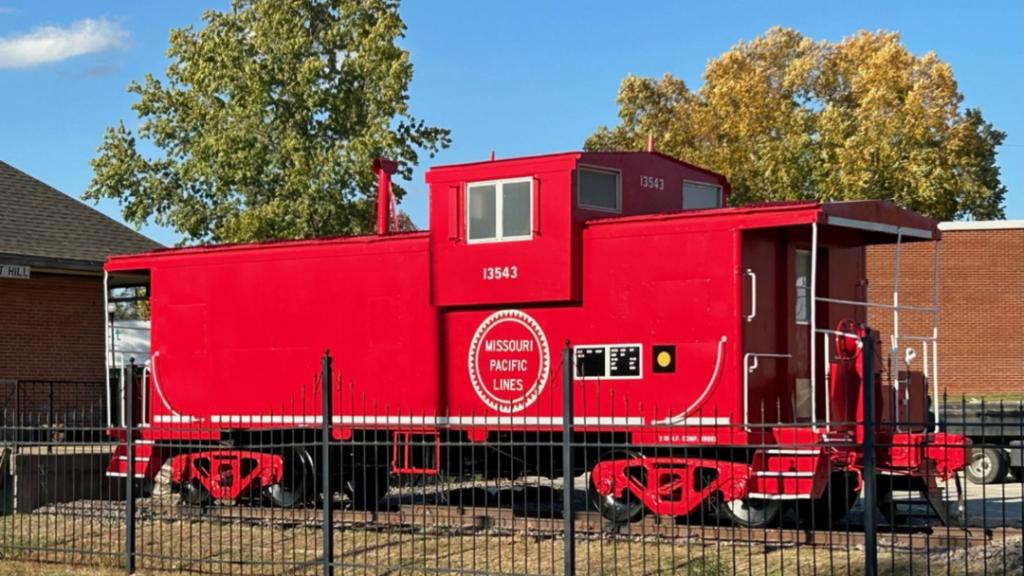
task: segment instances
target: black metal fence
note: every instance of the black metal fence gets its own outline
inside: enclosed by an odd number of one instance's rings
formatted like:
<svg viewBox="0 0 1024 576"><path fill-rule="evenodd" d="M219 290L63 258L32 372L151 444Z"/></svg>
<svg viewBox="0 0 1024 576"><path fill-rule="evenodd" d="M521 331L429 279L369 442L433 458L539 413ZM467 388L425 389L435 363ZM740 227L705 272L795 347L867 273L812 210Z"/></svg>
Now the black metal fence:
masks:
<svg viewBox="0 0 1024 576"><path fill-rule="evenodd" d="M1024 438L1024 418L1017 419L1020 403L943 402L938 419L902 420L904 431L967 433L976 439L967 460L972 469L951 476L927 467L911 482L879 466L895 451L918 449L889 439L893 424L869 409L861 422L804 420L784 427L806 431L768 445L722 442L735 426L711 415L687 425L696 434L670 449L643 441L679 429L678 424L651 424L679 413L675 406L632 406L599 381L576 382L543 406L533 405L516 416L409 414L366 401L357 384L346 382L325 357L318 376L305 394L273 412L216 424L178 415L125 430L106 431L103 424L53 415L49 421L64 421L64 432L39 434L40 420L25 413L0 415L0 567L52 563L86 566L95 573L308 574L677 574L1021 574L1024 567L1022 532L1024 477L1016 441ZM728 460L746 464L758 450L795 454L824 449L851 459L852 469L835 464L827 491L815 499L732 498L723 472L700 468L703 462ZM630 492L603 496L595 487L594 463L675 457L676 469L635 465L628 473L638 484L658 485L657 499L644 501ZM806 470L772 469L779 482L807 482ZM762 404L752 408L764 423L787 411ZM651 482L651 474L677 475L691 484ZM964 449L957 444L937 442L928 447L937 454ZM605 429L585 419L596 412L618 424ZM239 493L220 500L195 474L214 478L217 494ZM864 426L863 437L823 432ZM677 516L652 513L651 503L681 511ZM777 423L748 424L749 431L780 429ZM197 453L208 455L189 462L175 457ZM483 435L466 432L476 424L489 431ZM139 407L126 403L127 421ZM633 415L655 415L638 423ZM602 403L624 408L617 414ZM132 479L131 469L148 478Z"/></svg>
<svg viewBox="0 0 1024 576"><path fill-rule="evenodd" d="M0 439L15 447L20 443L32 443L69 434L75 435L87 429L97 429L106 421L104 402L106 384L102 381L77 381L45 379L0 380L0 406L4 407L0 415ZM94 434L95 440L100 437Z"/></svg>

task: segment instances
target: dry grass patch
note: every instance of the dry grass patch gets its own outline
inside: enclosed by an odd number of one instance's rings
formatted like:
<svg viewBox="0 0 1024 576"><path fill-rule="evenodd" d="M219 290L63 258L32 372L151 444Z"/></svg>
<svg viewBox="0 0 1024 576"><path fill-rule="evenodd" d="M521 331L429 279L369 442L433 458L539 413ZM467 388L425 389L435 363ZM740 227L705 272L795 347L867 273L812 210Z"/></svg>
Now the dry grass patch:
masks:
<svg viewBox="0 0 1024 576"><path fill-rule="evenodd" d="M563 575L563 542L555 536L522 532L474 531L379 531L370 526L353 525L334 531L335 562L337 574L383 574L424 575L472 573ZM857 576L863 573L864 549L854 546L774 546L769 543L739 543L677 540L669 541L646 537L580 536L577 546L577 574L651 576L675 574L710 576L749 574L756 576L841 575ZM140 574L316 574L320 572L321 533L317 524L274 525L204 520L188 521L147 520L138 522L138 565ZM63 576L123 574L123 529L117 520L35 514L0 518L0 573ZM1021 574L1024 569L1020 539L970 549L880 550L880 573L892 575L913 574L994 575Z"/></svg>

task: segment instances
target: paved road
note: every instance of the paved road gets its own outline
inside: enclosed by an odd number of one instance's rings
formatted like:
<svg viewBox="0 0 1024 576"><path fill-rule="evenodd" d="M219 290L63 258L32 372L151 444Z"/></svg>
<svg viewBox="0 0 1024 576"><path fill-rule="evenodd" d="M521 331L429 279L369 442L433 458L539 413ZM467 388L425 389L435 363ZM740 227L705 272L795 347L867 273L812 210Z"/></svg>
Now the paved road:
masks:
<svg viewBox="0 0 1024 576"><path fill-rule="evenodd" d="M1024 482L1015 479L1011 479L1001 484L977 485L966 481L965 487L968 524L974 526L1012 526L1021 527L1024 516Z"/></svg>
<svg viewBox="0 0 1024 576"><path fill-rule="evenodd" d="M964 502L966 507L967 525L973 527L1024 527L1024 482L1012 478L1001 484L976 485L961 477L961 485L964 490ZM895 498L901 511L910 512L915 515L927 513L927 505L918 503L910 504L909 500L920 500L919 495L907 493L896 493ZM952 511L958 510L957 497L954 483L950 482L946 488L945 497Z"/></svg>

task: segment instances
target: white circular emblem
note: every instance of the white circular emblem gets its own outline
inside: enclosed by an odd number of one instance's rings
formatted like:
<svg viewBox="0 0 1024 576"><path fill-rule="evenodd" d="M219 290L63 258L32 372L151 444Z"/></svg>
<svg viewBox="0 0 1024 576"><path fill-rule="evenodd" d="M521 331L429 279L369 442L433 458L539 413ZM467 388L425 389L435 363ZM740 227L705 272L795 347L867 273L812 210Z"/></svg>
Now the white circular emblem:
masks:
<svg viewBox="0 0 1024 576"><path fill-rule="evenodd" d="M485 318L475 332L469 348L468 361L469 376L475 391L482 401L494 410L504 413L513 413L521 411L532 404L544 389L550 372L550 354L545 334L537 322L530 315L518 310L500 310Z"/></svg>

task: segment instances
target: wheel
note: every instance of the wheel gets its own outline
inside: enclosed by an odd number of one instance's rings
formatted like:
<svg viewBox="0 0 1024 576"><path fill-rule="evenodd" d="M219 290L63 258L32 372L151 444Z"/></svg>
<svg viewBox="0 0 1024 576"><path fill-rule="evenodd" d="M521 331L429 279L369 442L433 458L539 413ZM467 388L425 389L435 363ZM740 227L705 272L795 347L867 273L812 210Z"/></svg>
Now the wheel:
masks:
<svg viewBox="0 0 1024 576"><path fill-rule="evenodd" d="M593 507L608 521L617 524L624 524L640 520L645 512L644 503L628 490L624 491L622 495L616 498L613 494L603 495L599 493L593 483L593 474L588 483L588 499ZM603 455L600 461L640 458L641 454L630 451L617 451ZM645 467L635 467L634 479L642 485L647 485L647 472Z"/></svg>
<svg viewBox="0 0 1024 576"><path fill-rule="evenodd" d="M592 505L606 520L618 524L624 524L640 520L644 512L644 504L633 493L627 490L619 498L611 494L605 495L599 494L591 482L588 491L588 497Z"/></svg>
<svg viewBox="0 0 1024 576"><path fill-rule="evenodd" d="M1024 481L1024 466L1012 466L1008 468L1013 478L1019 482Z"/></svg>
<svg viewBox="0 0 1024 576"><path fill-rule="evenodd" d="M348 498L353 508L359 510L375 510L379 502L388 492L390 480L389 467L379 465L367 465L351 472L353 473L342 481L342 491Z"/></svg>
<svg viewBox="0 0 1024 576"><path fill-rule="evenodd" d="M819 499L798 504L797 512L802 521L809 524L809 528L825 529L844 526L842 521L857 502L860 495L857 485L857 479L854 474L839 472L833 472L823 494Z"/></svg>
<svg viewBox="0 0 1024 576"><path fill-rule="evenodd" d="M181 503L192 506L206 506L212 503L212 496L201 483L196 478L183 484L179 485L178 489L180 494Z"/></svg>
<svg viewBox="0 0 1024 576"><path fill-rule="evenodd" d="M283 474L280 482L264 487L264 494L271 504L278 507L289 508L305 504L314 493L314 483L315 469L312 458L307 450L302 447L292 447L283 453Z"/></svg>
<svg viewBox="0 0 1024 576"><path fill-rule="evenodd" d="M774 525L780 515L783 503L779 500L769 500L748 498L723 502L720 508L732 523L738 526L746 528L765 528Z"/></svg>
<svg viewBox="0 0 1024 576"><path fill-rule="evenodd" d="M975 484L989 484L1002 482L1006 479L1008 464L1005 452L997 448L989 447L973 448L968 464L965 469L966 477Z"/></svg>
<svg viewBox="0 0 1024 576"><path fill-rule="evenodd" d="M134 492L136 497L147 498L152 496L155 488L155 481L152 479L136 479L133 481L134 487Z"/></svg>

